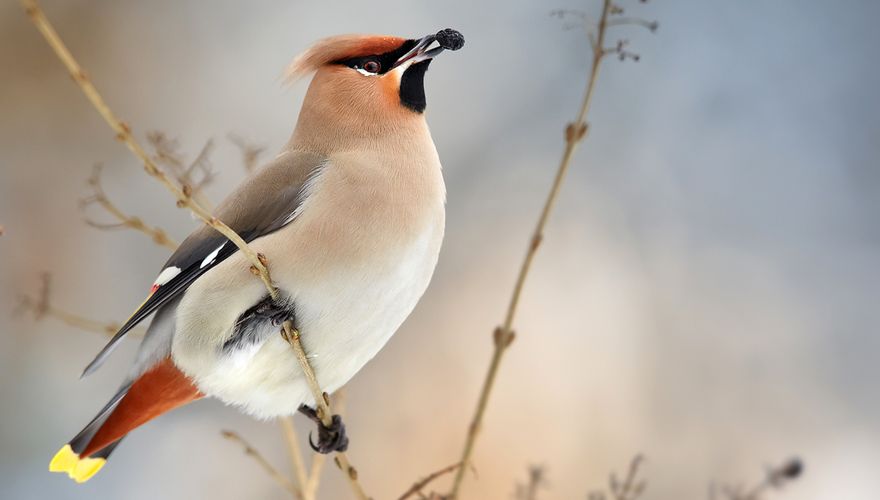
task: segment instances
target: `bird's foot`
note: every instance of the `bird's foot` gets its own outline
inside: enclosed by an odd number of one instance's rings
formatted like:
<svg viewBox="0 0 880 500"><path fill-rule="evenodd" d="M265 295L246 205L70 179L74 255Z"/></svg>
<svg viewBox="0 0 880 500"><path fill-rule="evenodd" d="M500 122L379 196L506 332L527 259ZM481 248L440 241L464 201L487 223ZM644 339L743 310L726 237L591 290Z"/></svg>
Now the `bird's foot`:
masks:
<svg viewBox="0 0 880 500"><path fill-rule="evenodd" d="M284 322L289 320L294 321L294 313L289 302L283 301L276 301L267 296L253 308L255 316L271 321L273 326L279 326Z"/></svg>
<svg viewBox="0 0 880 500"><path fill-rule="evenodd" d="M318 442L314 443L310 432L309 443L312 449L316 452L324 454L328 454L334 452L343 452L347 450L349 441L340 415L333 415L330 426L326 426L318 416L316 410L306 405L301 405L298 411L317 424L318 428Z"/></svg>

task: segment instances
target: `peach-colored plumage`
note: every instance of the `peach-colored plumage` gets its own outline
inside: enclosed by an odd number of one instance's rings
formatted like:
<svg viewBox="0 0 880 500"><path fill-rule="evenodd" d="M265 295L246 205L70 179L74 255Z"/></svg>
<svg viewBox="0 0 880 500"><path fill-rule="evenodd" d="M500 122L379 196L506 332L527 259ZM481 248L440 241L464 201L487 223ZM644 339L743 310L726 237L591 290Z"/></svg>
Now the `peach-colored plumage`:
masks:
<svg viewBox="0 0 880 500"><path fill-rule="evenodd" d="M149 297L90 366L97 367L134 324L155 313L129 377L104 409L53 458L49 468L81 482L96 474L123 436L160 414L205 396L217 398L263 419L290 414L313 399L289 346L278 333L277 317L290 318L303 335L313 369L325 390L332 392L345 383L378 352L407 317L427 287L437 261L445 226L445 191L439 159L426 122L423 78L431 59L444 50L460 49L462 38L452 29L418 39L364 35L342 35L321 40L296 58L287 71L289 81L314 73L293 136L276 159L256 172L215 209L215 215L248 240L251 249L271 257L273 279L285 300L268 301L264 286L250 274L246 259L207 225L194 231L164 265Z"/></svg>

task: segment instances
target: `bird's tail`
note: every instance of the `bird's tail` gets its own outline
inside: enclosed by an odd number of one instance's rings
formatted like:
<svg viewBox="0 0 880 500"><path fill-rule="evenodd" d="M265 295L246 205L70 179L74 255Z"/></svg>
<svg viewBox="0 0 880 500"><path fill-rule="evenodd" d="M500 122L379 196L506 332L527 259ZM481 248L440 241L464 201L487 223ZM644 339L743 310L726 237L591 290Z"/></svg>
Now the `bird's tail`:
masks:
<svg viewBox="0 0 880 500"><path fill-rule="evenodd" d="M144 373L132 383L123 387L85 428L55 454L49 466L50 471L67 473L69 477L79 483L87 481L102 468L111 453L127 433L161 414L198 399L203 396L189 378L179 370L169 358L165 358Z"/></svg>

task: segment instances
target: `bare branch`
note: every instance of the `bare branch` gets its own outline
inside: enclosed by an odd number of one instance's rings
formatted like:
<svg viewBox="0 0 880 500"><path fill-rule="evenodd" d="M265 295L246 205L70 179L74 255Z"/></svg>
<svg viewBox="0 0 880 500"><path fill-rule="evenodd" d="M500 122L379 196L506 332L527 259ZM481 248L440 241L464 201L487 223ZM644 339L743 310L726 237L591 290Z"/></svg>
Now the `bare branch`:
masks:
<svg viewBox="0 0 880 500"><path fill-rule="evenodd" d="M641 464L645 461L643 455L638 454L631 460L627 474L622 483L613 472L609 475L608 488L611 500L635 500L643 494L646 488L647 484L645 480L639 480L638 476ZM588 500L605 500L609 497L605 491L599 490L589 492L587 496Z"/></svg>
<svg viewBox="0 0 880 500"><path fill-rule="evenodd" d="M279 293L271 279L266 256L254 252L240 235L212 214L192 196L192 186L184 184L179 187L160 169L132 134L130 126L117 118L93 84L86 73L72 55L46 17L37 0L20 0L25 12L67 69L75 82L116 135L143 164L145 172L162 184L177 200L177 207L187 208L197 217L231 241L251 263L251 272L261 278L272 300L278 299ZM329 427L332 416L326 397L318 384L316 377L301 344L299 332L294 329L290 320L283 323L284 337L290 342L316 400L318 414ZM349 462L345 454L339 451L336 455L336 462L343 471L355 495L362 499L368 499L357 479L357 471Z"/></svg>
<svg viewBox="0 0 880 500"><path fill-rule="evenodd" d="M422 490L430 483L436 479L446 474L451 473L460 467L460 463L455 463L433 472L424 478L416 482L405 492L400 496L398 500L405 500L413 495L422 494Z"/></svg>
<svg viewBox="0 0 880 500"><path fill-rule="evenodd" d="M586 86L582 103L575 121L568 124L565 130L565 148L552 185L531 238L514 287L503 324L496 329L493 335L494 349L490 365L484 380L473 418L469 427L460 462L465 466L470 463L478 433L482 425L484 415L503 355L515 338L512 326L525 282L538 249L544 238L544 229L557 199L559 192L577 146L584 140L588 130L586 119L590 108L600 67L607 52L603 49L608 25L609 15L613 12L617 13L619 9L613 6L611 0L604 0L602 11L596 30L597 35L592 52L592 63ZM450 494L450 498L457 499L464 477L464 466L457 471ZM559 16L565 16L564 10Z"/></svg>
<svg viewBox="0 0 880 500"><path fill-rule="evenodd" d="M656 21L649 21L641 18L629 17L620 17L609 20L607 24L609 26L624 26L628 25L639 26L646 28L651 32L656 32L659 27L659 23Z"/></svg>
<svg viewBox="0 0 880 500"><path fill-rule="evenodd" d="M18 304L15 312L19 314L30 313L36 322L48 317L56 319L69 326L83 330L110 336L114 335L120 327L120 323L114 322L101 322L68 311L53 305L51 301L51 276L46 273L41 276L41 289L36 297L21 295L18 300ZM130 334L137 335L143 335L143 329L136 329Z"/></svg>
<svg viewBox="0 0 880 500"><path fill-rule="evenodd" d="M609 487L612 495L615 500L634 500L640 496L644 491L646 487L646 481L638 481L637 478L640 466L644 461L643 455L638 454L631 461L626 477L622 483L618 481L615 474L611 473L609 480Z"/></svg>
<svg viewBox="0 0 880 500"><path fill-rule="evenodd" d="M551 17L556 17L563 21L562 30L583 29L592 47L595 49L595 35L592 29L596 24L586 12L580 10L570 9L557 9L550 12ZM568 21L573 18L575 21Z"/></svg>
<svg viewBox="0 0 880 500"><path fill-rule="evenodd" d="M742 485L722 485L721 490L722 494L730 500L760 500L763 494L770 490L781 490L784 486L800 477L803 473L804 467L803 462L798 458L793 458L777 467L768 467L763 479L751 488L747 488ZM714 486L710 491L710 498L715 498Z"/></svg>
<svg viewBox="0 0 880 500"><path fill-rule="evenodd" d="M299 441L292 416L286 416L278 419L284 435L292 465L292 472L300 491L299 497L305 500L310 500L313 498L306 495L304 490L308 480L306 469L300 447Z"/></svg>
<svg viewBox="0 0 880 500"><path fill-rule="evenodd" d="M312 453L311 467L306 485L302 488L307 499L316 499L318 488L323 469L326 464L327 455L319 453ZM344 416L346 407L345 389L344 387L337 390L331 397L334 408L338 415Z"/></svg>
<svg viewBox="0 0 880 500"><path fill-rule="evenodd" d="M546 485L546 472L543 466L533 465L528 468L529 476L529 481L525 484L517 484L514 496L517 500L537 500L537 496L538 490Z"/></svg>
<svg viewBox="0 0 880 500"><path fill-rule="evenodd" d="M625 39L619 39L614 46L604 48L602 52L606 55L615 55L621 62L629 59L635 62L639 62L641 55L626 49L629 44L629 40Z"/></svg>
<svg viewBox="0 0 880 500"><path fill-rule="evenodd" d="M116 138L125 144L130 151L143 163L145 171L163 185L177 200L178 207L187 208L202 221L222 234L235 244L251 262L253 268L263 281L273 298L277 298L277 292L272 284L267 268L263 262L238 234L196 202L191 195L191 188L177 186L155 163L132 134L130 126L118 119L94 86L87 74L73 57L48 20L36 0L20 0L29 17L68 70L73 79L105 121L116 134Z"/></svg>
<svg viewBox="0 0 880 500"><path fill-rule="evenodd" d="M302 499L302 493L297 487L293 485L289 479L282 474L256 449L235 432L224 429L221 433L223 437L229 440L234 441L241 445L247 455L252 457L267 473L272 479L291 494L295 498Z"/></svg>
<svg viewBox="0 0 880 500"><path fill-rule="evenodd" d="M321 475L322 472L327 461L327 455L323 454L315 453L312 456L311 468L308 479L305 486L303 488L304 495L307 500L313 500L316 498Z"/></svg>
<svg viewBox="0 0 880 500"><path fill-rule="evenodd" d="M266 150L265 146L258 146L251 143L236 134L229 134L228 139L241 150L242 158L242 162L245 169L248 173L255 171L259 163L259 156Z"/></svg>
<svg viewBox="0 0 880 500"><path fill-rule="evenodd" d="M328 394L321 390L315 375L311 367L304 349L302 345L299 331L295 329L290 321L285 321L282 325L282 336L293 348L296 356L302 368L307 382L315 398L316 404L316 413L326 427L330 427L332 423L332 414ZM334 462L345 475L349 481L351 487L357 498L364 500L369 498L359 483L357 470L352 466L344 452L336 452Z"/></svg>
<svg viewBox="0 0 880 500"><path fill-rule="evenodd" d="M80 200L80 207L83 212L90 205L97 204L120 222L111 224L96 222L84 214L84 219L87 224L98 229L107 230L126 228L141 232L150 237L153 242L174 251L179 245L167 235L166 231L159 227L146 224L138 217L128 215L116 206L105 193L101 182L102 166L99 164L94 166L92 173L86 182L92 190L91 196Z"/></svg>
<svg viewBox="0 0 880 500"><path fill-rule="evenodd" d="M203 192L204 188L214 180L216 175L210 162L210 156L214 147L213 140L208 140L194 160L188 164L179 150L178 140L167 137L162 131L149 131L147 135L147 140L155 151L153 159L158 164L162 164L175 179L180 186L189 187L192 191L191 195L197 203L207 210L211 210L211 203Z"/></svg>
<svg viewBox="0 0 880 500"><path fill-rule="evenodd" d="M212 153L214 146L213 140L208 140L205 144L200 152L183 173L181 184L186 184L187 179L193 187L194 192L199 192L216 177L216 172L214 172L210 163L210 154ZM194 180L194 173L200 172L201 177L198 181Z"/></svg>
<svg viewBox="0 0 880 500"><path fill-rule="evenodd" d="M311 472L307 470L302 454L298 436L293 418L288 416L278 419L286 442L292 466L291 467L295 483L284 477L284 481L294 487L296 497L301 500L315 500L321 471L326 460L326 455L315 453L313 458ZM269 463L256 448L246 442L238 435L231 431L222 431L223 436L240 442L245 446L247 453L257 458L261 464ZM342 397L336 397L336 402L342 412L343 410ZM269 466L270 475L282 475L273 467ZM343 395L341 388L337 396Z"/></svg>

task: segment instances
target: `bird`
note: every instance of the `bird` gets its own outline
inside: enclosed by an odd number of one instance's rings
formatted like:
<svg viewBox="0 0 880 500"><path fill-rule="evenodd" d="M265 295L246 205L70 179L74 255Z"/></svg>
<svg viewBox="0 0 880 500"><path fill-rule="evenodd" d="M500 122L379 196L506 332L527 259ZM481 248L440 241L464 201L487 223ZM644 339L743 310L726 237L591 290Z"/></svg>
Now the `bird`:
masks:
<svg viewBox="0 0 880 500"><path fill-rule="evenodd" d="M250 272L250 261L230 240L205 224L193 231L163 265L146 298L83 372L83 377L97 370L133 327L153 315L131 367L120 388L92 420L51 459L49 471L65 473L79 484L95 476L127 433L166 412L205 397L215 398L261 420L303 412L315 420L314 399L292 349L278 327L288 319L296 327L321 387L330 394L346 383L382 348L415 307L428 286L436 266L445 229L445 188L438 154L426 121L425 73L436 55L461 48L465 40L457 30L445 29L421 38L375 35L339 35L320 40L294 59L285 74L290 82L312 75L292 136L277 156L241 183L216 209L213 215L237 232L254 251L267 256L278 298L272 299L263 283ZM335 416L331 427L319 423L317 452L343 451L349 444L340 420Z"/></svg>

